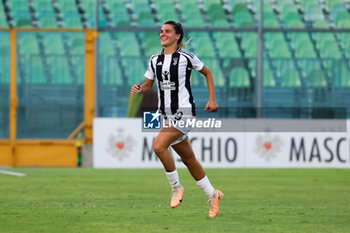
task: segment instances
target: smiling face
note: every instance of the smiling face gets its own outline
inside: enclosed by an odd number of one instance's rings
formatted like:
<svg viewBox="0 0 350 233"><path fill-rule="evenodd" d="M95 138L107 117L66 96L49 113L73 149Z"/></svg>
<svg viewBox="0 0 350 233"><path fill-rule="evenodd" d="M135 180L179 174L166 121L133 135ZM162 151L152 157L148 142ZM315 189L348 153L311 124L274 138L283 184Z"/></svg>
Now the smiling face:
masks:
<svg viewBox="0 0 350 233"><path fill-rule="evenodd" d="M160 37L161 43L163 47L177 46L178 39L179 39L181 35L176 33L173 25L168 24L164 24L161 29L160 33Z"/></svg>

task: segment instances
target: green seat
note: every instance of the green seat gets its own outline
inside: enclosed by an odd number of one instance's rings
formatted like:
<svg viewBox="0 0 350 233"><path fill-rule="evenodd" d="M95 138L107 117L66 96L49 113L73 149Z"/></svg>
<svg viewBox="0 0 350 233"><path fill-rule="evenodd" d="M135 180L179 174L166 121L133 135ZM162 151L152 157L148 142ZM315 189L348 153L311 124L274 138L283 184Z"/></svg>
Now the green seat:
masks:
<svg viewBox="0 0 350 233"><path fill-rule="evenodd" d="M323 46L321 50L320 49L320 54L321 58L330 58L341 59L342 57L342 56L339 49L338 45L332 41L331 40L328 44L327 41Z"/></svg>
<svg viewBox="0 0 350 233"><path fill-rule="evenodd" d="M209 8L207 8L207 14L210 22L213 27L229 27L229 24L226 18L226 16L221 4L219 3L214 3L216 4L211 4Z"/></svg>
<svg viewBox="0 0 350 233"><path fill-rule="evenodd" d="M125 4L114 3L116 4L113 4L109 15L111 16L112 20L116 26L130 26L130 18L128 13L124 5Z"/></svg>
<svg viewBox="0 0 350 233"><path fill-rule="evenodd" d="M94 0L83 0L85 1L80 1L82 7L85 13L85 18L86 18L88 23L88 27L95 27L96 25L96 6L97 2Z"/></svg>
<svg viewBox="0 0 350 233"><path fill-rule="evenodd" d="M29 76L26 81L27 83L38 84L43 84L47 83L47 82L44 71L44 67L42 62L42 58L38 56L37 56L30 58L30 63L28 64L29 70L30 71Z"/></svg>
<svg viewBox="0 0 350 233"><path fill-rule="evenodd" d="M99 52L99 56L114 56L115 54L115 52L112 39L109 32L99 33L99 47L98 45ZM78 39L77 39L78 41L80 40Z"/></svg>
<svg viewBox="0 0 350 233"><path fill-rule="evenodd" d="M128 83L130 86L136 83L139 83L143 81L144 79L144 74L147 68L145 66L143 59L139 57L124 57L122 61L123 67L125 71L127 77Z"/></svg>
<svg viewBox="0 0 350 233"><path fill-rule="evenodd" d="M314 59L310 58L306 58L302 59L298 59L297 62L298 65L301 69L301 73L303 77L306 77L311 70L314 70L321 69L321 66L319 60L315 58Z"/></svg>
<svg viewBox="0 0 350 233"><path fill-rule="evenodd" d="M135 33L131 32L118 32L120 33L116 33L119 47L121 51L121 55L124 56L140 56L140 54L139 43L138 43L136 38Z"/></svg>
<svg viewBox="0 0 350 233"><path fill-rule="evenodd" d="M309 3L306 5L305 18L306 21L321 21L325 19L325 18L320 5L319 2L311 2L313 3Z"/></svg>
<svg viewBox="0 0 350 233"><path fill-rule="evenodd" d="M350 58L350 33L339 33L338 35L340 39L342 48L343 48L345 55L348 58Z"/></svg>
<svg viewBox="0 0 350 233"><path fill-rule="evenodd" d="M298 58L316 58L317 56L313 46L310 41L311 40L300 40L295 43L295 48L294 46L295 52L295 57Z"/></svg>
<svg viewBox="0 0 350 233"><path fill-rule="evenodd" d="M234 16L234 22L236 27L253 27L254 25L253 21L252 16L249 12L250 11L238 11Z"/></svg>
<svg viewBox="0 0 350 233"><path fill-rule="evenodd" d="M108 59L105 65L103 66L102 67L103 76L102 77L102 83L108 85L113 85L122 86L124 85L123 80L122 73L121 69L119 65L116 61L115 59Z"/></svg>
<svg viewBox="0 0 350 233"><path fill-rule="evenodd" d="M64 53L64 48L62 39L60 34L58 33L47 33L43 34L43 42L46 54L53 54L58 55L56 54L63 55Z"/></svg>
<svg viewBox="0 0 350 233"><path fill-rule="evenodd" d="M348 15L347 13L346 6L343 1L342 3L335 3L331 5L330 10L330 19L337 24L337 21L346 17Z"/></svg>
<svg viewBox="0 0 350 233"><path fill-rule="evenodd" d="M214 32L213 35L220 53L221 57L241 57L241 53L237 44L236 40L231 32Z"/></svg>
<svg viewBox="0 0 350 233"><path fill-rule="evenodd" d="M24 55L39 54L39 47L37 39L34 34L20 34L18 35L19 47L19 53Z"/></svg>
<svg viewBox="0 0 350 233"><path fill-rule="evenodd" d="M241 33L241 45L244 51L244 56L247 57L254 57L254 59L257 55L257 35L254 33Z"/></svg>
<svg viewBox="0 0 350 233"><path fill-rule="evenodd" d="M42 18L40 21L40 27L47 28L57 28L57 22L55 18L49 17L44 17L46 18Z"/></svg>
<svg viewBox="0 0 350 233"><path fill-rule="evenodd" d="M4 12L5 12L4 9L2 2L0 4L0 27L6 27L10 26L8 25L6 16Z"/></svg>
<svg viewBox="0 0 350 233"><path fill-rule="evenodd" d="M194 4L190 2L183 5L181 6L183 17L186 23L186 26L189 27L205 27L205 24L201 13L195 2Z"/></svg>
<svg viewBox="0 0 350 233"><path fill-rule="evenodd" d="M170 20L174 20L178 23L179 19L174 7L173 3L170 2L156 1L156 7L159 17L161 23L163 23Z"/></svg>
<svg viewBox="0 0 350 233"><path fill-rule="evenodd" d="M307 75L305 79L307 86L307 87L314 88L323 88L327 86L327 84L325 76L323 71L319 69L313 69L315 70L311 70Z"/></svg>
<svg viewBox="0 0 350 233"><path fill-rule="evenodd" d="M72 15L69 13L67 14L66 14L64 18L65 26L67 28L82 28L82 23L80 17L77 15Z"/></svg>
<svg viewBox="0 0 350 233"><path fill-rule="evenodd" d="M214 48L211 40L208 33L206 32L190 32L189 35L189 37L193 38L191 42L192 47L194 48L197 55L197 56L202 57L214 57L216 56Z"/></svg>
<svg viewBox="0 0 350 233"><path fill-rule="evenodd" d="M249 10L245 2L239 2L235 4L232 7L232 14L235 15L237 13L244 12L248 12Z"/></svg>
<svg viewBox="0 0 350 233"><path fill-rule="evenodd" d="M281 87L286 88L297 88L301 87L301 80L298 71L295 69L286 69L282 71L280 75L281 75Z"/></svg>
<svg viewBox="0 0 350 233"><path fill-rule="evenodd" d="M54 84L58 84L63 85L72 84L73 82L72 78L71 77L67 61L63 58L60 58L55 61L57 61L55 65L51 66L52 72L52 78L51 83Z"/></svg>
<svg viewBox="0 0 350 233"><path fill-rule="evenodd" d="M76 55L84 55L85 51L85 38L83 33L72 33L65 36L68 38L68 43L70 51L71 54Z"/></svg>
<svg viewBox="0 0 350 233"><path fill-rule="evenodd" d="M272 88L276 86L276 82L272 70L266 62L265 63L263 69L263 87L268 88Z"/></svg>
<svg viewBox="0 0 350 233"><path fill-rule="evenodd" d="M334 86L338 88L350 88L350 70L347 66L346 62L342 61L341 60L340 68L336 69L336 72L334 78Z"/></svg>
<svg viewBox="0 0 350 233"><path fill-rule="evenodd" d="M330 27L329 23L327 21L323 20L319 21L317 21L313 23L313 27L316 28L325 28L325 29Z"/></svg>
<svg viewBox="0 0 350 233"><path fill-rule="evenodd" d="M350 19L341 19L343 20L339 20L336 25L338 28L350 28Z"/></svg>
<svg viewBox="0 0 350 233"><path fill-rule="evenodd" d="M248 71L245 69L241 67L239 67L231 70L230 75L229 86L235 88L246 88L250 87L250 83Z"/></svg>
<svg viewBox="0 0 350 233"><path fill-rule="evenodd" d="M292 15L298 19L300 19L300 17L297 12L298 12L298 10L293 0L291 2L283 1L278 1L281 2L286 2L282 5L280 5L281 11L281 19L284 21L292 17L289 15Z"/></svg>
<svg viewBox="0 0 350 233"><path fill-rule="evenodd" d="M224 87L225 85L225 79L221 68L216 58L204 58L202 59L200 58L203 63L210 69L213 74L215 85L215 86L220 87ZM203 76L199 75L200 77L198 78L203 78Z"/></svg>
<svg viewBox="0 0 350 233"><path fill-rule="evenodd" d="M3 55L1 56L0 54L0 64L1 62L0 71L0 84L9 84L10 82L10 65L9 50L6 55L4 53L0 53ZM6 48L4 47L0 47L0 51L3 52L2 50Z"/></svg>
<svg viewBox="0 0 350 233"><path fill-rule="evenodd" d="M144 26L149 27L156 26L155 23L155 21L152 13L148 12L141 12L138 17L137 19L139 26Z"/></svg>

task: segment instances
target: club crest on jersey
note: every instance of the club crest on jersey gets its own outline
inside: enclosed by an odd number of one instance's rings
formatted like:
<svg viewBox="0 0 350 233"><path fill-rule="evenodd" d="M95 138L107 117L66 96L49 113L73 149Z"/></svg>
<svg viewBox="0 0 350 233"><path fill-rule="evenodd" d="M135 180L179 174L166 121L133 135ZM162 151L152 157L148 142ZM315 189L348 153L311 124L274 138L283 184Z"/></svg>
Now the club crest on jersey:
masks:
<svg viewBox="0 0 350 233"><path fill-rule="evenodd" d="M169 71L166 71L162 72L162 77L163 81L160 81L160 87L162 91L169 90L173 90L177 89L175 87L175 82L171 82L170 79L170 73Z"/></svg>
<svg viewBox="0 0 350 233"><path fill-rule="evenodd" d="M165 80L169 80L169 73L170 75L169 71L164 71L162 74L162 79Z"/></svg>
<svg viewBox="0 0 350 233"><path fill-rule="evenodd" d="M174 66L177 65L178 60L177 56L176 58L173 58L173 64Z"/></svg>

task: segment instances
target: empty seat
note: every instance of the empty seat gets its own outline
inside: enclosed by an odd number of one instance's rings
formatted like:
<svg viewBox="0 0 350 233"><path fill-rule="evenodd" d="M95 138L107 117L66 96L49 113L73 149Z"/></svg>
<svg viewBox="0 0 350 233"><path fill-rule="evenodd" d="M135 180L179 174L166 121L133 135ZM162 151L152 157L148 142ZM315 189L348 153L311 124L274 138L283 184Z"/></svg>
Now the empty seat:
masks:
<svg viewBox="0 0 350 233"><path fill-rule="evenodd" d="M211 40L208 33L206 32L190 32L189 35L189 37L193 38L191 42L191 46L195 49L195 53L200 57L215 57L215 51Z"/></svg>
<svg viewBox="0 0 350 233"><path fill-rule="evenodd" d="M335 68L334 81L334 86L340 88L350 88L350 70L345 61L339 61L339 62L336 69Z"/></svg>
<svg viewBox="0 0 350 233"><path fill-rule="evenodd" d="M156 10L158 14L160 22L163 23L170 20L175 20L177 23L179 20L179 18L174 7L174 5L172 2L160 0L154 0L154 2L156 6Z"/></svg>
<svg viewBox="0 0 350 233"><path fill-rule="evenodd" d="M140 52L139 45L137 41L135 33L131 32L118 32L120 33L116 33L116 35L119 47L121 51L121 55L124 56L140 56Z"/></svg>
<svg viewBox="0 0 350 233"><path fill-rule="evenodd" d="M244 68L242 67L238 67L231 70L229 80L229 86L235 88L246 88L250 87L250 83L248 71Z"/></svg>
<svg viewBox="0 0 350 233"><path fill-rule="evenodd" d="M213 27L229 27L229 24L227 20L226 15L223 8L221 3L220 2L216 2L216 3L207 4L203 4L206 6L206 12L208 16L209 21Z"/></svg>
<svg viewBox="0 0 350 233"><path fill-rule="evenodd" d="M282 71L280 75L281 83L281 87L286 88L297 88L301 87L301 81L300 76L296 68L291 68L289 69L282 70Z"/></svg>
<svg viewBox="0 0 350 233"><path fill-rule="evenodd" d="M327 86L327 84L325 76L323 71L319 69L312 69L307 75L305 79L307 86L307 87L314 88L323 88Z"/></svg>
<svg viewBox="0 0 350 233"><path fill-rule="evenodd" d="M88 25L88 27L95 27L96 25L96 6L97 2L94 0L83 0L85 1L80 1L82 9L84 10L84 15L87 21Z"/></svg>
<svg viewBox="0 0 350 233"><path fill-rule="evenodd" d="M181 8L183 18L185 21L185 25L188 27L205 27L205 25L203 17L198 7L196 2L186 1L179 1Z"/></svg>
<svg viewBox="0 0 350 233"><path fill-rule="evenodd" d="M18 42L19 49L19 53L23 55L35 54L39 54L39 48L37 39L35 35L31 33L20 33L17 38Z"/></svg>
<svg viewBox="0 0 350 233"><path fill-rule="evenodd" d="M76 1L59 1L58 4L58 6L63 16L63 20L66 28L82 28L83 25L82 24L81 20L76 3L74 2Z"/></svg>
<svg viewBox="0 0 350 233"><path fill-rule="evenodd" d="M51 28L57 27L56 18L53 5L51 1L33 1L33 6L37 14L39 21L39 25L40 27Z"/></svg>
<svg viewBox="0 0 350 233"><path fill-rule="evenodd" d="M238 45L234 36L233 33L229 32L214 32L213 35L216 41L217 46L219 50L219 53L221 57L241 57L241 53L239 49Z"/></svg>
<svg viewBox="0 0 350 233"><path fill-rule="evenodd" d="M266 61L265 63L264 61L263 72L263 87L268 88L272 88L276 86L276 82L274 76L274 75L271 68Z"/></svg>
<svg viewBox="0 0 350 233"><path fill-rule="evenodd" d="M102 18L103 19L106 20L106 15L108 15L112 21L113 25L118 26L130 26L130 17L123 1L106 1L104 7L109 11L100 12L100 22ZM107 26L105 25L100 25L103 26Z"/></svg>
<svg viewBox="0 0 350 233"><path fill-rule="evenodd" d="M203 63L212 71L215 83L215 86L222 87L224 87L226 82L221 68L216 58L200 58ZM204 78L200 76L199 78Z"/></svg>
<svg viewBox="0 0 350 233"><path fill-rule="evenodd" d="M43 44L45 48L45 51L47 54L62 55L64 54L64 48L62 39L59 33L46 33L41 35L43 35Z"/></svg>
<svg viewBox="0 0 350 233"><path fill-rule="evenodd" d="M322 11L321 7L318 1L316 2L308 3L305 8L305 20L308 21L321 21L325 19L325 18Z"/></svg>
<svg viewBox="0 0 350 233"><path fill-rule="evenodd" d="M256 58L257 54L257 35L254 33L242 33L240 34L241 42L241 47L243 48L244 52L244 56L247 57L252 58Z"/></svg>
<svg viewBox="0 0 350 233"><path fill-rule="evenodd" d="M31 16L29 10L28 1L13 0L11 1L7 1L7 4L10 9L12 18L13 18L15 26L17 27L24 26L31 26ZM1 14L4 14L2 13L4 12L0 11Z"/></svg>
<svg viewBox="0 0 350 233"><path fill-rule="evenodd" d="M6 16L4 8L2 2L0 2L0 27L8 27L7 19Z"/></svg>

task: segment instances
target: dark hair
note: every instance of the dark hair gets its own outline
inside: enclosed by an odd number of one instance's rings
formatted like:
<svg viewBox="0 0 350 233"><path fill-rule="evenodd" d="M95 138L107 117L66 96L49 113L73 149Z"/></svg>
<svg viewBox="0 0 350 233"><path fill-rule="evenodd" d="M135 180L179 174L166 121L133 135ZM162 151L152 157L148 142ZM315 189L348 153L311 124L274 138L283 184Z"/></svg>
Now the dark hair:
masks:
<svg viewBox="0 0 350 233"><path fill-rule="evenodd" d="M180 34L180 37L177 43L181 48L183 44L182 45L182 40L184 36L184 33L183 28L181 24L171 20L172 21L168 21L163 24L168 24L173 25L174 29L176 33L176 34Z"/></svg>

